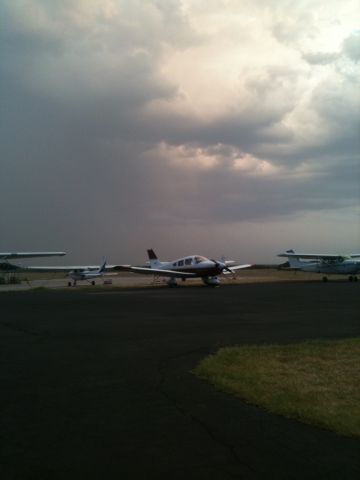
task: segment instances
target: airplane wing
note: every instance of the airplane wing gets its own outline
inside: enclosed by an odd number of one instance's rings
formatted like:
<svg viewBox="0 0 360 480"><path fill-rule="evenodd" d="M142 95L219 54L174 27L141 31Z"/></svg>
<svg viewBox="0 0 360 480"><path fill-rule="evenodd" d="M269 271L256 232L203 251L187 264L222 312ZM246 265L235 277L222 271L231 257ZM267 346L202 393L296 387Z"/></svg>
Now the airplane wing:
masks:
<svg viewBox="0 0 360 480"><path fill-rule="evenodd" d="M306 253L290 252L286 252L284 253L278 254L279 257L284 257L288 258L290 257L294 258L315 259L342 259L348 257L348 255L334 254L312 254Z"/></svg>
<svg viewBox="0 0 360 480"><path fill-rule="evenodd" d="M225 270L221 273L226 275L229 274L234 273L234 271L251 267L253 265L249 264L243 264L241 265L229 266L230 271L227 271Z"/></svg>
<svg viewBox="0 0 360 480"><path fill-rule="evenodd" d="M4 270L8 270L12 267L15 271L41 272L47 272L51 273L64 272L69 272L75 270L92 270L96 271L101 267L97 266L80 265L66 266L24 266L14 265L7 263L5 268L0 264L0 270L4 269ZM106 265L105 271L115 270L116 265Z"/></svg>
<svg viewBox="0 0 360 480"><path fill-rule="evenodd" d="M196 274L192 273L181 272L173 270L157 269L153 268L139 267L134 267L130 265L119 265L115 267L115 270L125 271L129 271L134 273L154 275L167 277L180 278L193 278L197 276Z"/></svg>
<svg viewBox="0 0 360 480"><path fill-rule="evenodd" d="M59 256L63 256L67 253L63 252L0 252L0 259L12 259L27 258L46 257Z"/></svg>
<svg viewBox="0 0 360 480"><path fill-rule="evenodd" d="M240 265L230 266L230 269L233 270L243 269L248 268L252 266L252 264L244 264Z"/></svg>

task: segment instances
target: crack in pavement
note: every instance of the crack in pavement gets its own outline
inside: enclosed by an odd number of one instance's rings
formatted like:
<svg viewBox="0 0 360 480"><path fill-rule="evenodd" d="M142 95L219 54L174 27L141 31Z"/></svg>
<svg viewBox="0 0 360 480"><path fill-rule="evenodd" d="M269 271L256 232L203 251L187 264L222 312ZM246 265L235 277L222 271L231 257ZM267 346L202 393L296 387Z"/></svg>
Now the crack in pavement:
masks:
<svg viewBox="0 0 360 480"><path fill-rule="evenodd" d="M15 325L9 322L0 321L0 325L1 325L6 328L13 331L30 335L35 336L41 336L44 334L27 329L26 328Z"/></svg>
<svg viewBox="0 0 360 480"><path fill-rule="evenodd" d="M158 384L158 390L163 396L181 415L185 416L195 423L216 443L227 450L230 455L240 467L247 468L250 473L255 474L255 471L239 457L235 447L231 444L218 436L215 431L193 413L187 409L178 402L177 398L171 395L166 388L166 376L165 371L168 367L169 363L192 355L206 354L209 351L202 349L198 349L163 359L158 364L158 370L160 377ZM241 474L238 475L226 470L224 473L233 478L243 478Z"/></svg>

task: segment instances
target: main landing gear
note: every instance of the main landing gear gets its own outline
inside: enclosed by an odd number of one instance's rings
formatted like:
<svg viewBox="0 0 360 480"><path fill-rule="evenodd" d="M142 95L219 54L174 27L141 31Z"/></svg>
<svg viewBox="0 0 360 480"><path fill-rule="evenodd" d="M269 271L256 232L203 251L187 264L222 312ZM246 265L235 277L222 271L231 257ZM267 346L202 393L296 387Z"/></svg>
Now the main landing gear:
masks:
<svg viewBox="0 0 360 480"><path fill-rule="evenodd" d="M349 281L352 282L356 282L358 281L358 277L355 275L356 276L350 275L348 278ZM323 276L322 279L323 282L327 282L328 281L328 277L327 276Z"/></svg>
<svg viewBox="0 0 360 480"><path fill-rule="evenodd" d="M171 288L177 287L178 285L176 281L176 278L170 278L168 282L167 281L167 285Z"/></svg>
<svg viewBox="0 0 360 480"><path fill-rule="evenodd" d="M73 286L75 287L77 283L76 284L76 280L75 279L73 283L72 284L69 280L68 285L69 287ZM95 286L93 285L95 285L95 281L93 279L91 282L91 285Z"/></svg>

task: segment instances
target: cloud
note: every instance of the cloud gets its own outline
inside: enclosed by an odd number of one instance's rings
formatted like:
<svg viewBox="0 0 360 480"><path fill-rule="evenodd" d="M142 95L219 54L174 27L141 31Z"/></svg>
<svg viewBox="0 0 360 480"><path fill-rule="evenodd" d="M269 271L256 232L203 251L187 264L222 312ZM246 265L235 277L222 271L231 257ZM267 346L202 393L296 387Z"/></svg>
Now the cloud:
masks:
<svg viewBox="0 0 360 480"><path fill-rule="evenodd" d="M355 62L358 62L360 59L360 32L358 31L353 33L343 41L343 49L345 53L349 58Z"/></svg>
<svg viewBox="0 0 360 480"><path fill-rule="evenodd" d="M12 227L4 234L9 243L22 236L29 242L58 242L56 248L72 245L82 254L98 251L98 242L104 242L109 250L115 252L120 248L115 238L121 238L127 251L132 252L145 235L156 239L156 233L181 229L206 240L208 231L232 229L242 222L265 222L332 210L355 210L359 202L358 177L359 69L352 2L330 2L325 12L320 2L297 2L295 7L289 1L221 2L97 0L53 3L29 0L21 3L5 1L0 26L2 116L1 121L1 213L4 223Z"/></svg>
<svg viewBox="0 0 360 480"><path fill-rule="evenodd" d="M310 52L308 53L304 53L303 56L304 60L306 60L309 64L316 65L327 65L332 63L338 59L340 55L336 52Z"/></svg>

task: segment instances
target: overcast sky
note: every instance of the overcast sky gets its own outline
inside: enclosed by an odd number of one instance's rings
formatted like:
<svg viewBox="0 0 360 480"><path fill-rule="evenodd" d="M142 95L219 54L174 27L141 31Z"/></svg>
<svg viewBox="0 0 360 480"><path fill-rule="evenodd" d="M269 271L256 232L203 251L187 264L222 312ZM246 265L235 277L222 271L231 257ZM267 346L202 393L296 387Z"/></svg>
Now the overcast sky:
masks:
<svg viewBox="0 0 360 480"><path fill-rule="evenodd" d="M359 3L354 0L95 0L0 0L0 73L1 111L0 202L1 226L0 250L65 250L71 263L96 263L106 254L110 263L142 262L150 246L165 260L194 253L214 257L224 255L244 262L276 262L276 254L288 248L316 252L360 252L360 46Z"/></svg>

